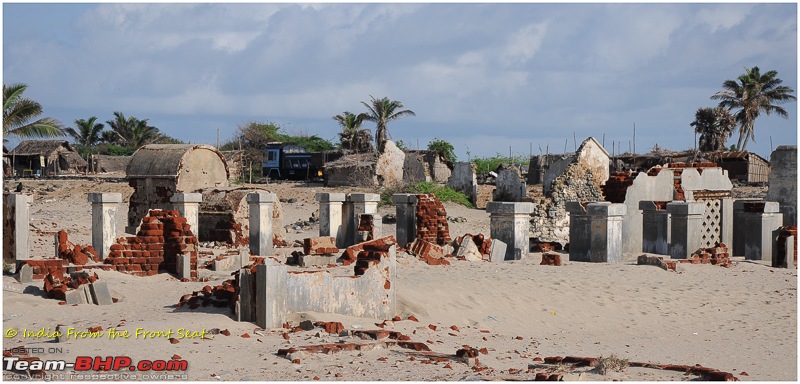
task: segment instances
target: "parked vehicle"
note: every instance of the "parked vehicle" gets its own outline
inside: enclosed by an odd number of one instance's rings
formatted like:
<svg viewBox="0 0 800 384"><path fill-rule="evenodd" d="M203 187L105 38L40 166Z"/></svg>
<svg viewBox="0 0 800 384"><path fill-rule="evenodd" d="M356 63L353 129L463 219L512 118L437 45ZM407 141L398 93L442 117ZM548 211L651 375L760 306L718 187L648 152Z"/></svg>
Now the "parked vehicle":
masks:
<svg viewBox="0 0 800 384"><path fill-rule="evenodd" d="M270 142L264 150L263 172L262 175L267 178L273 180L322 180L324 176L323 171L323 167L326 162L332 161L341 157L342 153L337 151L315 152L308 152L305 148L294 143L274 142Z"/></svg>

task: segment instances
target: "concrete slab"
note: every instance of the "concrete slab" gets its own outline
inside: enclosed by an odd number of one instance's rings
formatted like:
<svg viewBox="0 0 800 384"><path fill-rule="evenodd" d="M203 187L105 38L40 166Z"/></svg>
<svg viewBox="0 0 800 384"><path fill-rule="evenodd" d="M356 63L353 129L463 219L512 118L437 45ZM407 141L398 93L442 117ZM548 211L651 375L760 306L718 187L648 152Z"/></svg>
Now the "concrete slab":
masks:
<svg viewBox="0 0 800 384"><path fill-rule="evenodd" d="M96 305L109 305L114 304L106 281L96 281L89 285L90 290L91 294L93 300Z"/></svg>
<svg viewBox="0 0 800 384"><path fill-rule="evenodd" d="M26 264L24 264L20 267L19 272L19 282L22 283L29 283L33 281L33 272L32 267Z"/></svg>
<svg viewBox="0 0 800 384"><path fill-rule="evenodd" d="M74 290L68 290L65 294L65 300L67 305L82 304L87 304L86 297L82 287Z"/></svg>

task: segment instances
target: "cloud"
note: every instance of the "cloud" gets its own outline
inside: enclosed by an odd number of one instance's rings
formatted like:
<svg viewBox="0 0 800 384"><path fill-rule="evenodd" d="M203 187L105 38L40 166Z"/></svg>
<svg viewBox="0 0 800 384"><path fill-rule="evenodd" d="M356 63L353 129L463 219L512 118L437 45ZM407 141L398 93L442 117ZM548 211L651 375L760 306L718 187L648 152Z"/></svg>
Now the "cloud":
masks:
<svg viewBox="0 0 800 384"><path fill-rule="evenodd" d="M733 27L738 25L747 17L754 5L752 4L718 4L713 7L703 8L696 12L696 19L710 29L711 33L715 33L719 30L725 31L729 30Z"/></svg>
<svg viewBox="0 0 800 384"><path fill-rule="evenodd" d="M506 43L502 53L502 60L505 65L520 64L524 64L534 56L538 52L545 37L548 27L548 21L543 23L533 24L525 26L512 35Z"/></svg>

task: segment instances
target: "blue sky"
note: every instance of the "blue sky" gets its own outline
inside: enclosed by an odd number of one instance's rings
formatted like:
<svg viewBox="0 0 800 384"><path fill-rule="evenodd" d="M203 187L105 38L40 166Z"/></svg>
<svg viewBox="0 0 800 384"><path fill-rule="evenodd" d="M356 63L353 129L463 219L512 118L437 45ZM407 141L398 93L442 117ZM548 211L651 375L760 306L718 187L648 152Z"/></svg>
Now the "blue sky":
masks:
<svg viewBox="0 0 800 384"><path fill-rule="evenodd" d="M655 145L676 150L694 147L694 134L690 125L698 108L717 105L709 97L721 89L722 82L744 73L745 66L776 70L786 85L797 91L797 4L770 4L627 4L623 3L543 4L126 4L35 4L3 3L3 83L28 83L27 96L42 103L45 113L71 126L76 119L97 116L101 122L112 119L114 111L146 119L165 133L188 142L216 144L218 128L223 142L232 138L238 126L250 121L279 123L289 133L315 134L336 141L339 128L331 116L347 111L361 112L370 95L399 100L418 115L389 123L390 135L412 147L425 147L433 137L453 142L459 159L508 153L511 145L515 154L539 153L539 147L552 153L573 149L573 133L579 142L590 135L604 141L610 153L612 141L620 141L625 152L636 126L636 151L647 152ZM784 104L790 117L763 116L756 121L756 141L747 148L769 159L770 146L797 144L797 104Z"/></svg>

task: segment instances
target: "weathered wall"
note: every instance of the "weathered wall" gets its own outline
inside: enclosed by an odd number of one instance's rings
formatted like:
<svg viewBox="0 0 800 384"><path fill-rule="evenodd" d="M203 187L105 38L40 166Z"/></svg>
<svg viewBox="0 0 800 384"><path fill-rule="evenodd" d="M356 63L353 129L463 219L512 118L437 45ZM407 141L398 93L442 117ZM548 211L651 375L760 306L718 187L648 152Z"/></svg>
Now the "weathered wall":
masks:
<svg viewBox="0 0 800 384"><path fill-rule="evenodd" d="M202 201L199 208L199 229L193 229L201 242L210 241L222 241L245 247L249 244L249 209L246 197L248 193L268 193L268 190L247 188L227 188L225 189L208 189L202 191ZM272 226L274 239L280 241L285 240L285 232L282 218L283 214L281 203L277 201L273 204L272 217Z"/></svg>
<svg viewBox="0 0 800 384"><path fill-rule="evenodd" d="M783 215L783 226L793 225L797 225L797 146L779 146L771 153L770 161L772 168L769 178L769 188L765 200L770 201L776 201L780 203L780 210Z"/></svg>
<svg viewBox="0 0 800 384"><path fill-rule="evenodd" d="M511 166L500 171L496 179L496 187L493 193L493 201L506 202L521 202L527 196L526 185L522 180L520 172L515 166Z"/></svg>
<svg viewBox="0 0 800 384"><path fill-rule="evenodd" d="M378 185L377 178L375 172L375 162L356 160L349 162L347 155L341 159L337 161L337 164L327 164L324 171L326 187L350 186L369 187L374 187Z"/></svg>
<svg viewBox="0 0 800 384"><path fill-rule="evenodd" d="M476 176L475 163L460 162L455 164L453 171L447 183L447 186L468 196L471 203L475 206L477 198L477 187L478 185Z"/></svg>
<svg viewBox="0 0 800 384"><path fill-rule="evenodd" d="M396 146L394 142L389 140L385 145L384 151L379 157L377 161L375 171L379 182L381 186L389 188L396 188L403 185L403 168L405 161L406 154Z"/></svg>
<svg viewBox="0 0 800 384"><path fill-rule="evenodd" d="M569 215L566 209L566 202L570 201L579 202L602 201L603 197L601 187L608 177L608 155L595 139L590 137L583 141L576 153L553 162L545 174L545 198L534 204L531 222L531 236L542 242L557 242L565 245L569 240Z"/></svg>
<svg viewBox="0 0 800 384"><path fill-rule="evenodd" d="M409 184L420 182L427 182L431 181L431 177L427 170L427 165L424 160L424 156L416 154L408 151L405 156L403 167L403 177L404 183Z"/></svg>

